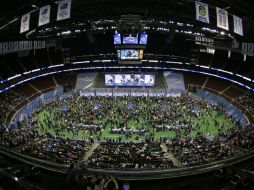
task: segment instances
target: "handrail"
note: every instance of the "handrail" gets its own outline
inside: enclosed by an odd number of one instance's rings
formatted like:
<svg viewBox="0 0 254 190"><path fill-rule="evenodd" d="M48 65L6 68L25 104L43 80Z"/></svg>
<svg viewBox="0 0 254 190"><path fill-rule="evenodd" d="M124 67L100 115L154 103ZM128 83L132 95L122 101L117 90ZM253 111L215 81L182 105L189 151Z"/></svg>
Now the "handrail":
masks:
<svg viewBox="0 0 254 190"><path fill-rule="evenodd" d="M190 62L188 65L191 63L191 58L178 56L170 55L164 55L158 54L160 55L152 54L145 54L145 56L154 56L157 61L157 57L165 56L163 57L168 58L179 59L179 61L184 60L189 60ZM116 54L103 54L99 55L91 55L79 56L67 58L68 59L75 59L83 58L91 56L95 56L99 57L96 59L100 60L104 60L100 58L103 56L104 59L108 59L112 57L112 56L112 55L116 56ZM237 73L232 74L240 79L240 78L245 80L247 81L249 81L245 79L246 77L241 75ZM216 70L220 72L223 72L223 70L222 69L214 68L210 67L209 70ZM37 71L36 72L41 71L47 69L54 68L50 66L49 67L41 68ZM199 68L197 67L201 67L204 65L191 64L193 66ZM159 63L167 62L167 60L162 60L158 60L158 64ZM8 79L4 79L6 80L0 81L0 87L3 81L4 82L8 81ZM23 74L21 72L19 77L26 76ZM254 82L253 80L250 80L250 82ZM111 56L111 57L107 58L107 56ZM9 77L10 79L14 77ZM230 71L226 71L224 72L229 72ZM84 61L86 60L88 59L84 59ZM113 60L111 61L115 61L117 60ZM60 65L58 66L62 66L64 65ZM170 59L168 60L169 61L170 61ZM29 70L28 73L30 72ZM35 71L33 72L35 73Z"/></svg>
<svg viewBox="0 0 254 190"><path fill-rule="evenodd" d="M78 70L82 70L84 68L78 68ZM251 117L251 119L253 122L254 118ZM66 72L71 71L73 71L71 69ZM249 113L246 109L245 112ZM53 74L55 74L59 73L57 72L55 73ZM227 96L224 94L223 94L223 95ZM247 114L250 115L251 116L251 114ZM202 72L201 74L203 74ZM231 99L230 97L229 99ZM242 105L241 107L243 107ZM170 68L169 67L169 69L170 69ZM12 110L13 110L13 109L12 108ZM9 117L8 116L8 118L9 118Z"/></svg>
<svg viewBox="0 0 254 190"><path fill-rule="evenodd" d="M25 100L21 102L17 105L13 107L12 108L7 115L7 121L11 121L12 120L14 115L23 107L22 105L27 101L26 99L28 99L34 97L32 96L39 95L35 97L37 97L41 95L41 93L49 92L49 91L54 89L54 88L58 86L51 86L51 87L44 89L41 91L37 93L31 95L25 99ZM15 112L13 115L12 112Z"/></svg>
<svg viewBox="0 0 254 190"><path fill-rule="evenodd" d="M214 89L212 89L208 87L203 87L206 89L209 91L210 91L223 98L224 98L223 96L227 97L230 101L230 103L231 103L237 107L239 106L242 112L245 113L246 113L248 119L253 122L254 120L250 112L244 108L244 106L239 103L235 101L230 97L223 93L222 94L218 91ZM195 83L194 85L196 85Z"/></svg>
<svg viewBox="0 0 254 190"><path fill-rule="evenodd" d="M196 166L191 166L175 168L165 169L142 169L144 170L136 169L124 169L126 170L118 169L104 169L88 168L84 169L78 168L80 172L84 172L87 174L97 174L116 175L120 179L136 180L145 179L155 179L172 178L185 176L203 173L230 166L250 159L254 157L254 149L245 154L235 156L228 158L213 162ZM65 173L69 165L63 164L59 164L32 157L19 153L13 151L8 148L0 147L0 153L13 158L21 161L28 164L35 165L42 168L60 173Z"/></svg>

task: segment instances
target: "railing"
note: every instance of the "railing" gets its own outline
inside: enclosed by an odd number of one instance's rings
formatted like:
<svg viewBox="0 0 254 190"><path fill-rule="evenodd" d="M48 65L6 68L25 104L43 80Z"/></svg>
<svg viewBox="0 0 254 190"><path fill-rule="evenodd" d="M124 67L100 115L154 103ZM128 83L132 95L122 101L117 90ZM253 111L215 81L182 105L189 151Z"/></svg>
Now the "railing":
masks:
<svg viewBox="0 0 254 190"><path fill-rule="evenodd" d="M103 174L116 176L120 179L136 180L145 179L155 179L172 178L185 176L203 173L230 166L250 159L254 157L254 150L246 151L247 153L220 160L212 163L195 166L184 167L165 169L141 169L143 170L137 169L108 169L84 168L82 169L78 167L79 171L87 174L85 175ZM31 165L35 165L38 167L49 170L61 173L65 173L69 165L63 164L52 163L52 162L39 159L15 152L7 148L0 147L0 153L23 162Z"/></svg>
<svg viewBox="0 0 254 190"><path fill-rule="evenodd" d="M254 122L254 119L252 115L249 111L244 108L244 106L239 103L235 101L225 94L221 94L220 92L215 90L216 89L210 89L212 88L205 87L206 90L210 91L223 98L225 98L226 97L230 102L231 103L241 110L245 115L246 113L246 116L251 124L252 123Z"/></svg>
<svg viewBox="0 0 254 190"><path fill-rule="evenodd" d="M64 72L81 71L87 71L99 69L115 69L120 68L118 69L126 68L130 68L139 69L137 68L144 69L157 69L166 70L181 71L186 72L197 73L206 75L209 74L208 76L218 77L233 82L235 81L236 83L240 85L240 84L248 89L250 89L252 88L244 84L238 82L229 78L223 77L222 77L219 75L215 74L211 74L208 72L199 71L186 69L180 68L176 68L172 67L173 65L174 64L169 64L168 67L149 67L141 65L142 66L134 66L136 67L130 66L131 67L125 66L120 66L106 67L108 66L102 67L74 67L74 69L72 64L70 69L65 69L57 70L59 69L58 67L50 68L54 70L50 72L49 72L45 69L41 71L37 71L39 72L43 72L43 74L39 74L38 76L33 76L37 74L37 72L28 73L31 75L31 78L26 78L25 80L17 82L16 84L13 84L2 91L7 90L16 86L34 79L35 78L39 78L45 76L56 74ZM64 68L68 68L68 66L64 66ZM222 73L220 74L224 74L226 73ZM61 66L60 66L61 68L63 67ZM207 70L206 67L205 70ZM30 75L26 76L29 77L29 76ZM253 90L254 92L254 89L252 89Z"/></svg>
<svg viewBox="0 0 254 190"><path fill-rule="evenodd" d="M145 96L150 97L163 96L167 97L170 96L178 96L182 93L185 93L185 91L183 91L176 89L177 90L169 89L148 89L130 88L106 88L93 88L91 89L81 90L80 93L81 96Z"/></svg>
<svg viewBox="0 0 254 190"><path fill-rule="evenodd" d="M114 66L114 69L120 68L126 68L122 64L120 65L118 64L116 54L104 54L100 55L90 55L79 57L74 57L68 58L69 64L64 65L64 64L50 66L48 67L40 68L30 71L24 73L20 73L14 76L4 80L0 81L0 93L6 88L5 84L8 83L14 84L31 76L35 76L45 72L48 73L54 71L64 70L72 68L89 67L94 70L105 69L110 69L110 67ZM237 81L242 81L246 84L251 84L253 89L254 84L254 80L236 73L233 73L225 70L196 64L192 64L191 60L190 58L164 55L145 54L144 60L142 60L142 65L136 65L131 68L135 68L146 68L144 67L158 69L168 67L175 67L175 66L183 68L190 68L198 70L203 70L207 72L217 74L231 78L233 78Z"/></svg>
<svg viewBox="0 0 254 190"><path fill-rule="evenodd" d="M33 94L25 99L17 105L13 107L12 108L7 115L7 121L11 121L12 120L14 116L18 111L19 110L28 103L27 99L29 99L35 96L37 97L41 95L41 93L45 93L53 90L58 86L54 86L44 89L41 91L37 93Z"/></svg>

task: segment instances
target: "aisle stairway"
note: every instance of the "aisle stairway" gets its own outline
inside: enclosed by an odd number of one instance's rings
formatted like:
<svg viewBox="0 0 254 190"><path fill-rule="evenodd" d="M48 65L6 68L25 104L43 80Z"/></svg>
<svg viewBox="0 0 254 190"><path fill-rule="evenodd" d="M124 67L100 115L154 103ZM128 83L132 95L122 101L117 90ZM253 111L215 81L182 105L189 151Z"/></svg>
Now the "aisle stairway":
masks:
<svg viewBox="0 0 254 190"><path fill-rule="evenodd" d="M96 142L94 143L93 144L91 148L90 148L88 152L85 153L83 161L87 161L92 155L95 149L100 146L100 144Z"/></svg>
<svg viewBox="0 0 254 190"><path fill-rule="evenodd" d="M170 151L169 150L166 144L161 144L162 151L167 153L168 155L168 160L171 160L174 166L176 167L180 167L181 165L180 161L176 158L172 152Z"/></svg>
<svg viewBox="0 0 254 190"><path fill-rule="evenodd" d="M89 73L82 73L78 74L75 88L76 90L85 89L90 87L94 84L97 74L96 72L93 72Z"/></svg>
<svg viewBox="0 0 254 190"><path fill-rule="evenodd" d="M178 73L167 71L169 72L164 72L164 76L167 84L167 88L170 90L177 91L185 91L185 87L184 78L182 73Z"/></svg>

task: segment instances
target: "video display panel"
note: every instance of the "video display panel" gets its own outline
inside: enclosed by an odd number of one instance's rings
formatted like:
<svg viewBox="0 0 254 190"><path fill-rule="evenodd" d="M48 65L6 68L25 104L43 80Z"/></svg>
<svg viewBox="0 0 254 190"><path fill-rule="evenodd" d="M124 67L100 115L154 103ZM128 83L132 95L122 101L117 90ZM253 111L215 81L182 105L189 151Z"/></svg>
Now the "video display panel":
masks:
<svg viewBox="0 0 254 190"><path fill-rule="evenodd" d="M140 50L130 49L122 49L120 53L121 57L119 58L122 60L140 60Z"/></svg>
<svg viewBox="0 0 254 190"><path fill-rule="evenodd" d="M137 36L134 36L130 34L126 36L123 36L123 44L138 44L138 34L135 35Z"/></svg>
<svg viewBox="0 0 254 190"><path fill-rule="evenodd" d="M121 44L121 34L117 33L115 34L114 35L114 44L117 45Z"/></svg>
<svg viewBox="0 0 254 190"><path fill-rule="evenodd" d="M140 35L140 39L139 44L144 45L148 44L147 43L148 35L143 33L143 34Z"/></svg>
<svg viewBox="0 0 254 190"><path fill-rule="evenodd" d="M155 86L155 75L149 74L105 74L105 85L108 86Z"/></svg>

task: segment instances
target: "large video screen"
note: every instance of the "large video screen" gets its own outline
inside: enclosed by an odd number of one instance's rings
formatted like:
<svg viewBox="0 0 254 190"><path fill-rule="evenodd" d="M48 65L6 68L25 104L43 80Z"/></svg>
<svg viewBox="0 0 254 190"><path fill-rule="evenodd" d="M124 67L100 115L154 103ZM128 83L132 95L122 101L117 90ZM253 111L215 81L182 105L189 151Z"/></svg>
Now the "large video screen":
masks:
<svg viewBox="0 0 254 190"><path fill-rule="evenodd" d="M140 60L140 50L130 49L122 49L120 52L120 57L121 55L120 59L123 60Z"/></svg>
<svg viewBox="0 0 254 190"><path fill-rule="evenodd" d="M126 36L123 36L123 44L138 44L138 34L136 34L136 36L130 34Z"/></svg>
<svg viewBox="0 0 254 190"><path fill-rule="evenodd" d="M155 86L155 75L149 74L105 74L105 85L108 86Z"/></svg>
<svg viewBox="0 0 254 190"><path fill-rule="evenodd" d="M117 45L121 44L121 34L117 33L115 33L114 36L114 44Z"/></svg>
<svg viewBox="0 0 254 190"><path fill-rule="evenodd" d="M148 35L144 33L140 35L140 39L139 44L144 45L148 44L147 43Z"/></svg>

